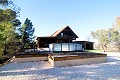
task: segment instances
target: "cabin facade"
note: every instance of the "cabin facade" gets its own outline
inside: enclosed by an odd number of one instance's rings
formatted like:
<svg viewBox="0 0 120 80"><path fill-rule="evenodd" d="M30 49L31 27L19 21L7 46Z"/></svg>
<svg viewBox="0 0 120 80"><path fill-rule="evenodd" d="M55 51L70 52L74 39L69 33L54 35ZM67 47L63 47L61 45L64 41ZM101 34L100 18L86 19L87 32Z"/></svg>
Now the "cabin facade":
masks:
<svg viewBox="0 0 120 80"><path fill-rule="evenodd" d="M58 44L61 43L59 44L65 43L69 43L69 44L67 45L69 49L68 50L70 49L70 46L73 45L72 43L76 43L76 45L81 44L82 44L83 46L82 42L80 44L80 41L78 42L74 41L77 39L75 38L79 38L78 37L69 26L67 26L63 28L59 30L58 30L50 36L42 37L37 37L37 48L49 48L49 44L53 44L54 43ZM69 46L70 43L72 44L70 45ZM83 48L85 47L81 47ZM62 45L61 46L62 48Z"/></svg>
<svg viewBox="0 0 120 80"><path fill-rule="evenodd" d="M63 28L59 30L58 30L53 34L51 36L43 37L37 37L37 47L40 48L48 48L49 46L49 44L54 43L70 43L74 40L77 40L75 39L79 37L72 31L72 29L68 26L67 26Z"/></svg>

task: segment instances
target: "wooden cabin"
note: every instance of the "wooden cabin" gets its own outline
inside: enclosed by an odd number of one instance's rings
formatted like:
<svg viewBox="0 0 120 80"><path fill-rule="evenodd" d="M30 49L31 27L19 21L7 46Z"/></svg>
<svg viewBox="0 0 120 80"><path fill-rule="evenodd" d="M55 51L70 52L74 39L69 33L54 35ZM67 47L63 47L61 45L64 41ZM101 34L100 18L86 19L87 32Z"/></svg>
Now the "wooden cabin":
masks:
<svg viewBox="0 0 120 80"><path fill-rule="evenodd" d="M75 41L75 43L77 43L82 44L82 48L86 50L93 50L94 49L93 46L94 42L84 41Z"/></svg>
<svg viewBox="0 0 120 80"><path fill-rule="evenodd" d="M85 41L75 41L77 37L78 39L78 37L69 26L67 26L63 28L59 30L58 30L50 36L41 37L37 37L37 47L40 48L49 48L49 44L56 43L75 43L82 44L82 48L87 49L93 49L93 42Z"/></svg>
<svg viewBox="0 0 120 80"><path fill-rule="evenodd" d="M53 34L51 36L43 37L37 37L37 47L40 48L48 48L49 46L49 44L54 43L70 43L74 40L77 40L75 39L79 37L72 31L72 29L68 26L67 26L63 28L59 30L58 30Z"/></svg>

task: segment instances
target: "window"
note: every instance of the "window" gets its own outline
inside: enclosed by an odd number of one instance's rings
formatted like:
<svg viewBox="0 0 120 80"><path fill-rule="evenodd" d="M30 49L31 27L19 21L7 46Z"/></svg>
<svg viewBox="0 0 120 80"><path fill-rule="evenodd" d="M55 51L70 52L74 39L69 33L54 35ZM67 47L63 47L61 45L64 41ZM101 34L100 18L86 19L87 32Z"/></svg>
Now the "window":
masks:
<svg viewBox="0 0 120 80"><path fill-rule="evenodd" d="M61 33L61 37L63 37L63 33Z"/></svg>

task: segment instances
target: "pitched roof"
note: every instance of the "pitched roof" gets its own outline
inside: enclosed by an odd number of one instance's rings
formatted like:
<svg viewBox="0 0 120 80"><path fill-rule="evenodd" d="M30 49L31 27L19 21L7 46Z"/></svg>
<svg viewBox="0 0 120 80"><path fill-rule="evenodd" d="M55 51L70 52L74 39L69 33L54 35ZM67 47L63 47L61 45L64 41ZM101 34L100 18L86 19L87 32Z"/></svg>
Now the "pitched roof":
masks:
<svg viewBox="0 0 120 80"><path fill-rule="evenodd" d="M67 27L63 27L62 29L58 30L54 33L50 36L52 36L56 37L58 35L64 30L67 28L69 28L73 33L76 37L77 39L78 37L72 30L69 26L65 26Z"/></svg>
<svg viewBox="0 0 120 80"><path fill-rule="evenodd" d="M41 38L57 38L54 36L40 36L42 37L37 37L36 41L37 40Z"/></svg>

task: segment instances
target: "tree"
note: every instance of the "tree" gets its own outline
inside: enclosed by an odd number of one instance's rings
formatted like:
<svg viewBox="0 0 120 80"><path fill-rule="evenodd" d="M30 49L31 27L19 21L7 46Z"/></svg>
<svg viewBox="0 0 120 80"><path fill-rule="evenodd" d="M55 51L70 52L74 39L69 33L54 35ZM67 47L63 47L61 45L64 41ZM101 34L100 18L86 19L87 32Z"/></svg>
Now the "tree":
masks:
<svg viewBox="0 0 120 80"><path fill-rule="evenodd" d="M16 37L16 28L19 24L20 26L20 21L18 20L16 20L17 15L19 10L17 10L15 5L13 5L13 2L9 0L2 0L0 1L0 5L2 5L4 7L6 7L2 9L1 7L0 12L0 53L4 52L2 51L6 52L6 48L9 52L9 53L13 53L14 50L11 50L14 48L11 48L16 46L14 45L10 46L12 45L8 45L6 44L10 44L14 42L18 41ZM12 3L13 7L8 6L11 5ZM12 49L7 49L8 47Z"/></svg>
<svg viewBox="0 0 120 80"><path fill-rule="evenodd" d="M119 44L120 42L120 17L117 17L115 22L113 26L113 29L117 31L118 31L119 35L118 38L119 36Z"/></svg>
<svg viewBox="0 0 120 80"><path fill-rule="evenodd" d="M18 7L14 4L12 0L0 0L0 3L1 9L5 10L3 9L10 9L15 12L17 16L20 16L20 7Z"/></svg>
<svg viewBox="0 0 120 80"><path fill-rule="evenodd" d="M23 25L22 24L21 32L22 40L23 48L26 47L28 47L31 42L32 44L33 34L35 29L33 27L31 20L30 21L27 17L26 19Z"/></svg>
<svg viewBox="0 0 120 80"><path fill-rule="evenodd" d="M106 46L108 42L108 40L107 31L105 30L98 30L94 32L92 30L91 35L95 40L96 38L104 51L105 51Z"/></svg>
<svg viewBox="0 0 120 80"><path fill-rule="evenodd" d="M120 34L119 33L117 29L116 31L113 27L112 29L108 29L108 31L110 35L109 39L110 39L111 42L115 42L116 43L120 41L119 38L120 38Z"/></svg>
<svg viewBox="0 0 120 80"><path fill-rule="evenodd" d="M15 33L15 28L13 28L13 24L10 22L1 22L0 25L0 52L4 51L5 49L6 51L6 44L13 42L16 40L17 41L15 37L16 36ZM9 45L8 44L8 46L9 46Z"/></svg>
<svg viewBox="0 0 120 80"><path fill-rule="evenodd" d="M113 29L119 31L120 31L120 17L117 17L115 22L113 26Z"/></svg>
<svg viewBox="0 0 120 80"><path fill-rule="evenodd" d="M103 48L103 50L105 45L107 48L107 45L113 46L109 44L113 43L111 44L117 44L113 47L117 47L118 45L118 51L120 51L120 17L117 17L115 22L112 27L112 28L105 30L104 29L102 30L92 31L91 34L92 37L98 40L99 44L101 44L101 45Z"/></svg>
<svg viewBox="0 0 120 80"><path fill-rule="evenodd" d="M111 43L114 43L115 41L115 43L119 41L119 32L113 29L109 29L107 30L101 29L103 30L98 30L94 32L94 31L91 32L91 36L95 39L97 39L97 40L101 46L105 53L105 50L109 47L107 46Z"/></svg>
<svg viewBox="0 0 120 80"><path fill-rule="evenodd" d="M3 9L5 10L1 9L0 10L0 22L7 22L12 20L16 18L17 17L16 12L10 9Z"/></svg>
<svg viewBox="0 0 120 80"><path fill-rule="evenodd" d="M0 5L4 6L8 5L9 1L7 0L0 0Z"/></svg>

